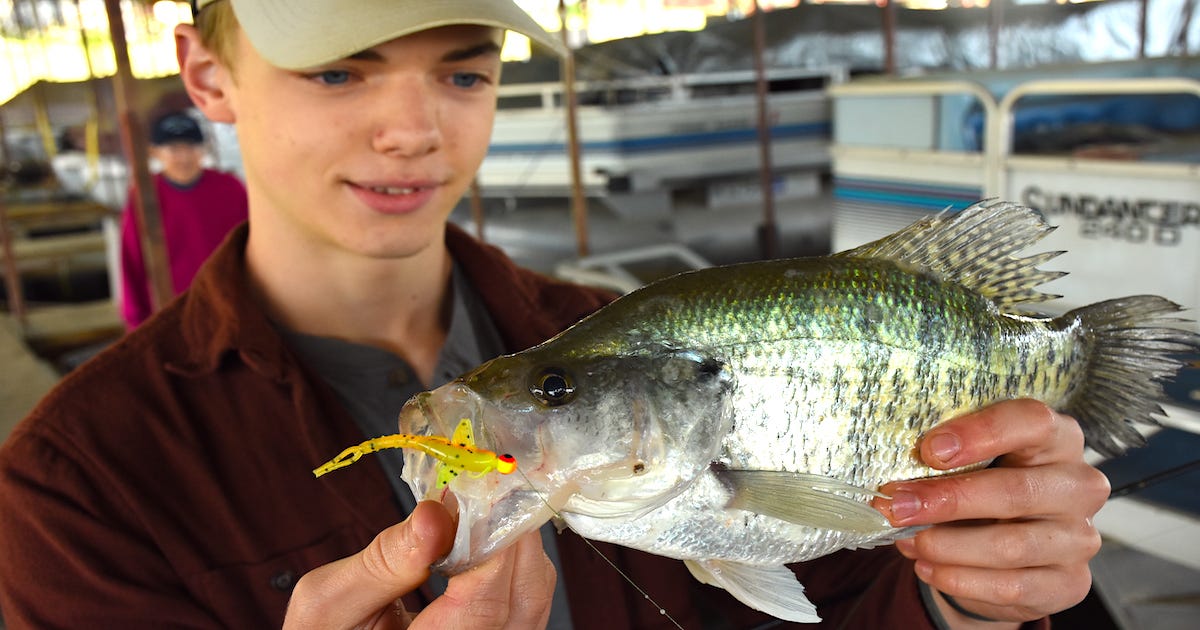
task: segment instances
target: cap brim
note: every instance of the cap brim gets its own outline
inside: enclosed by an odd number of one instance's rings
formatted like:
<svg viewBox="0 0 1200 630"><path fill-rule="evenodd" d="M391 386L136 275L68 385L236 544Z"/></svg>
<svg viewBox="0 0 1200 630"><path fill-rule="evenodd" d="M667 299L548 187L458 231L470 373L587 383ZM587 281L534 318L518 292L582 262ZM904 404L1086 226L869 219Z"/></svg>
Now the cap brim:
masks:
<svg viewBox="0 0 1200 630"><path fill-rule="evenodd" d="M520 7L508 0L423 0L399 3L394 0L357 0L352 11L342 2L296 2L292 0L257 0L246 2L234 0L232 4L238 20L251 42L262 57L272 64L286 69L301 69L329 63L390 40L424 30L445 26L467 24L494 27L521 33L560 57L567 53L561 41L548 33Z"/></svg>

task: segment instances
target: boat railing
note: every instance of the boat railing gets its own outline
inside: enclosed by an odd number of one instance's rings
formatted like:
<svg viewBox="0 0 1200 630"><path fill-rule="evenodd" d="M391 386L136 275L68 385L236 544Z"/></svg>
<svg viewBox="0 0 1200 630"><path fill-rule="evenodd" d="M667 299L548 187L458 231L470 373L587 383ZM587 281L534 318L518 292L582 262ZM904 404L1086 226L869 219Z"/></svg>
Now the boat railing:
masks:
<svg viewBox="0 0 1200 630"><path fill-rule="evenodd" d="M834 206L832 244L835 250L848 249L895 231L927 215L930 210L961 209L983 197L994 184L995 140L985 133L977 145L963 141L961 131L950 122L971 111L984 111L985 120L993 120L998 106L992 94L979 83L972 80L887 80L869 79L830 87L829 92L832 110L833 138L830 150Z"/></svg>
<svg viewBox="0 0 1200 630"><path fill-rule="evenodd" d="M963 207L974 199L999 197L1021 200L1020 186L1013 176L1040 171L1065 175L1047 175L1054 181L1066 180L1066 173L1105 180L1127 179L1132 189L1145 188L1138 180L1171 182L1171 190L1193 187L1200 178L1200 159L1116 159L1081 153L1039 154L1016 149L1018 111L1028 102L1023 100L1059 97L1177 95L1200 97L1200 81L1177 77L1149 78L1127 78L1036 80L1017 83L998 100L986 86L970 80L917 80L865 81L833 86L828 90L834 106L834 141L830 151L834 162L835 196L841 204L860 202L876 206L908 206L912 211ZM968 94L976 103L978 144L961 139L947 141L938 134L965 134L967 125L947 111L949 100L937 98ZM835 248L850 247L900 226L915 217L902 211L872 217L878 234L856 229L846 231L847 236L835 235ZM867 222L838 220L834 224L867 228ZM906 125L893 124L903 117L896 111L904 111ZM869 112L877 112L874 120L862 116ZM881 223L890 217L897 225ZM959 105L961 114L971 111ZM1195 199L1193 192L1182 197Z"/></svg>
<svg viewBox="0 0 1200 630"><path fill-rule="evenodd" d="M839 99L881 99L889 97L929 97L966 96L974 99L983 110L986 121L996 120L999 105L990 92L980 84L966 80L932 80L924 81L873 82L847 83L829 87L830 98ZM854 124L835 108L835 127L833 152L834 158L851 156L857 152L877 158L896 159L901 164L915 153L923 153L926 157L936 160L936 153L977 153L974 151L948 151L943 148L935 135L930 134L925 143L907 146L870 146L866 144L847 144L840 141L839 125ZM993 165L998 158L998 139L989 125L984 125L985 132L980 153L983 176L981 183L985 189L995 190L997 182ZM958 160L960 156L952 156L952 160ZM877 102L873 107L882 107Z"/></svg>
<svg viewBox="0 0 1200 630"><path fill-rule="evenodd" d="M590 256L560 263L555 269L555 276L574 282L625 293L629 293L650 282L677 273L711 267L712 263L685 245L677 243L664 243Z"/></svg>
<svg viewBox="0 0 1200 630"><path fill-rule="evenodd" d="M1145 174L1180 179L1194 180L1200 176L1200 163L1135 163L1102 159L1020 156L1014 152L1015 114L1021 100L1030 97L1063 96L1096 96L1189 94L1200 99L1200 81L1178 77L1036 80L1019 84L1006 93L990 118L989 135L997 154L988 195L1005 195L1010 189L1011 167L1015 165L1036 165L1042 168L1083 172L1090 171L1106 175L1125 173L1129 175Z"/></svg>
<svg viewBox="0 0 1200 630"><path fill-rule="evenodd" d="M582 80L576 82L575 89L581 106L615 106L666 101L671 102L747 94L753 94L757 77L753 71L725 71L720 72L654 76L609 80ZM529 110L550 110L562 107L564 87L561 82L537 82L503 85L498 90L500 111ZM776 68L767 70L767 78L771 93L796 92L809 92L821 95L827 87L845 82L846 70L839 67L816 69Z"/></svg>

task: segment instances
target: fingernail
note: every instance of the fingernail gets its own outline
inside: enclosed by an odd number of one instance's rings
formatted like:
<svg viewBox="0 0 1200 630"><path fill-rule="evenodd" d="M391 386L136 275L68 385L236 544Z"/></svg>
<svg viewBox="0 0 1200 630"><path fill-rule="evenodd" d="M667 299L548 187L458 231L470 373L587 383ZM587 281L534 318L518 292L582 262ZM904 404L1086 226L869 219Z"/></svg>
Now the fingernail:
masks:
<svg viewBox="0 0 1200 630"><path fill-rule="evenodd" d="M915 572L922 581L928 582L932 576L933 572L932 567L928 562L921 560L917 560L914 566Z"/></svg>
<svg viewBox="0 0 1200 630"><path fill-rule="evenodd" d="M941 462L946 463L953 459L960 449L960 442L957 436L952 433L939 433L930 437L929 442L929 448L932 454Z"/></svg>
<svg viewBox="0 0 1200 630"><path fill-rule="evenodd" d="M893 523L898 523L906 520L916 515L921 510L921 503L918 497L913 493L903 490L898 490L891 493L892 498L890 511L892 516Z"/></svg>

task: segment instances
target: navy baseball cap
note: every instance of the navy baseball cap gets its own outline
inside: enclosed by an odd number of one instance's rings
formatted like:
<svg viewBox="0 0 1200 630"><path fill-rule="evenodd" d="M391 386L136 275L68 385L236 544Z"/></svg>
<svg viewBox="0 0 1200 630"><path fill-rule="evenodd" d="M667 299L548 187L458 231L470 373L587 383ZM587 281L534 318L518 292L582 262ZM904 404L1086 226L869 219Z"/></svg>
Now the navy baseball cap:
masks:
<svg viewBox="0 0 1200 630"><path fill-rule="evenodd" d="M165 115L156 120L152 126L150 141L151 145L162 145L174 143L203 144L204 136L199 123L191 116L182 112L173 112Z"/></svg>

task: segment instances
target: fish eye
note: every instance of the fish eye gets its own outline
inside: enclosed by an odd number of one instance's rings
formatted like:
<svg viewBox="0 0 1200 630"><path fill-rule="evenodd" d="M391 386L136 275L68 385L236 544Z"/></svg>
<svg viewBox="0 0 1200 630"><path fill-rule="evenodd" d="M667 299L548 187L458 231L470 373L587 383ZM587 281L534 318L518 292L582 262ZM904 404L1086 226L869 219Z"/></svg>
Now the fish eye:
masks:
<svg viewBox="0 0 1200 630"><path fill-rule="evenodd" d="M568 403L574 398L575 388L574 380L565 370L555 367L541 369L535 374L529 386L529 392L542 403L551 407L558 406Z"/></svg>

